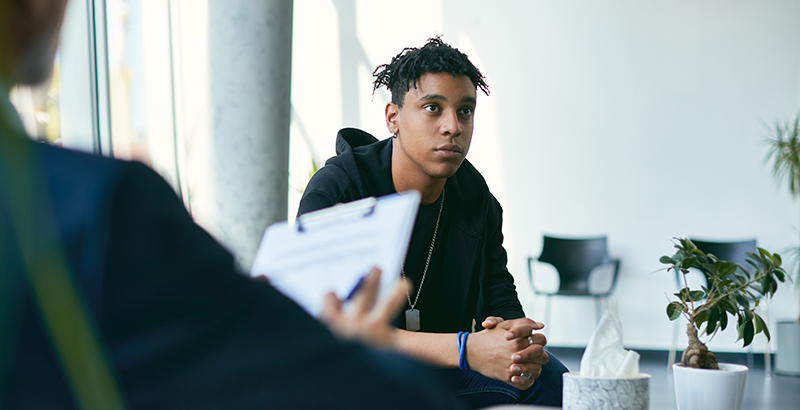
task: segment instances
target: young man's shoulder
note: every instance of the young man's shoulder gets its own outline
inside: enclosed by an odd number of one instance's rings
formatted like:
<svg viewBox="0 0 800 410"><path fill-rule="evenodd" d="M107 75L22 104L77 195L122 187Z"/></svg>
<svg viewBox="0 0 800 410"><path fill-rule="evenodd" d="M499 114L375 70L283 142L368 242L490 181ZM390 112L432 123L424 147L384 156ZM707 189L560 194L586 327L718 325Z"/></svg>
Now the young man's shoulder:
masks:
<svg viewBox="0 0 800 410"><path fill-rule="evenodd" d="M380 140L368 133L357 128L346 128L339 131L336 141L336 155L327 160L324 166L315 173L307 185L300 203L298 215L324 208L340 203L348 202L370 196L379 196L393 191L390 172L391 154L391 139Z"/></svg>

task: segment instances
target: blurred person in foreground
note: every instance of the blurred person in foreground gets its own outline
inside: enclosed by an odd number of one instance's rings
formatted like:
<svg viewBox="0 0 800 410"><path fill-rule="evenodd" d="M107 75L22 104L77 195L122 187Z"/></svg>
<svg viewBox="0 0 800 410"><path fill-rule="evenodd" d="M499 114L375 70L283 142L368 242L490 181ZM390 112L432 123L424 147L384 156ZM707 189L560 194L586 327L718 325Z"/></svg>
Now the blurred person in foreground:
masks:
<svg viewBox="0 0 800 410"><path fill-rule="evenodd" d="M70 408L101 409L396 408L453 408L458 406L429 369L400 355L341 340L266 283L254 281L236 271L232 256L195 223L165 181L144 165L84 154L29 141L7 94L13 85L35 85L49 78L67 0L0 0L0 409ZM335 296L327 296L325 317L335 334L390 346L393 342L387 323L402 301L405 287L398 286L390 300L374 301L379 272L372 272L352 308L343 312Z"/></svg>

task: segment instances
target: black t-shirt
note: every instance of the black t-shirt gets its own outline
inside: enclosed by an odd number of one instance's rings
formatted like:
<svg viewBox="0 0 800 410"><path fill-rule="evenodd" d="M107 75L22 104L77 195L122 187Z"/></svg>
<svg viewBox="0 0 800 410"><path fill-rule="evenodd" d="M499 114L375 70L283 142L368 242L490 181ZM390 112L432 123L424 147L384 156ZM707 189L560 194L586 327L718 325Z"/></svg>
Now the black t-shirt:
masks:
<svg viewBox="0 0 800 410"><path fill-rule="evenodd" d="M423 283L422 279L442 199L441 195L436 201L428 205L422 204L419 209L411 239L404 267L405 274L412 282L412 289L409 294L412 303L416 300L415 309L420 310L420 331L430 331L442 332L444 328L452 327L457 322L457 318L442 302L444 284L442 276L442 263L441 250L447 239L448 224L447 211L448 206L445 193L445 201L429 266ZM411 308L407 300L405 307L396 321L397 328L406 329L405 310ZM417 294L420 290L421 283L421 292L417 300Z"/></svg>

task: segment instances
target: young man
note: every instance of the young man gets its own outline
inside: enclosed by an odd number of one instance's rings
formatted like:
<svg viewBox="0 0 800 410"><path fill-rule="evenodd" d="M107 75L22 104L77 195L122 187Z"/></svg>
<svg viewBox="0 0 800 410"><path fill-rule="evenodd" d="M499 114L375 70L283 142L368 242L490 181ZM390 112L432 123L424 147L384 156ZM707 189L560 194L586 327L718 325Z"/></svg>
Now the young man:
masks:
<svg viewBox="0 0 800 410"><path fill-rule="evenodd" d="M464 54L442 42L440 38L432 38L422 48L406 48L389 63L375 69L374 90L384 85L391 91L392 101L385 108L386 125L392 137L381 141L358 129L341 129L336 142L337 156L332 158L311 179L300 202L299 214L370 196L378 196L415 189L423 195L403 272L416 286L407 296L407 311L397 321L397 349L425 361L446 368L457 388L475 407L501 403L531 403L561 406L561 374L567 370L559 361L544 351L545 336L532 333L544 326L526 318L518 299L512 277L506 268L507 256L502 244L502 210L480 174L465 158L471 143L478 88L488 95L488 88L481 73ZM470 332L474 321L477 332L469 334L464 355L460 354L457 332ZM468 371L458 369L462 355L466 360Z"/></svg>
<svg viewBox="0 0 800 410"><path fill-rule="evenodd" d="M141 164L113 160L35 143L26 138L20 119L8 99L8 89L15 84L36 84L49 77L66 0L0 0L0 409L82 408L87 409L294 409L347 408L437 409L458 407L432 371L400 355L370 350L359 344L342 342L265 282L256 282L235 271L233 257L194 222L164 180ZM326 317L338 334L391 344L385 333L368 331L390 329L381 312L370 309L369 296L353 304L364 309L349 317L338 309L338 300L328 295ZM378 277L369 275L365 288L374 292Z"/></svg>

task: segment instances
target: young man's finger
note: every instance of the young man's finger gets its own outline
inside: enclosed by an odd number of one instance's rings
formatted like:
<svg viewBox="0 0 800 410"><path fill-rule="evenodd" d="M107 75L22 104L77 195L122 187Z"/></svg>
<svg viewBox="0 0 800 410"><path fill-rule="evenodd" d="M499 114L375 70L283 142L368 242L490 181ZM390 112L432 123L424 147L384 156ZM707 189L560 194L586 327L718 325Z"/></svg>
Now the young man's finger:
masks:
<svg viewBox="0 0 800 410"><path fill-rule="evenodd" d="M549 360L549 356L541 345L536 344L532 344L527 348L520 351L512 355L512 362L517 364L524 363L533 363L542 365L547 363Z"/></svg>
<svg viewBox="0 0 800 410"><path fill-rule="evenodd" d="M513 323L506 333L505 336L506 340L514 340L512 339L527 337L532 335L534 331L542 329L544 325L538 322L533 321L529 319L525 318L526 319L518 319L514 321L508 321Z"/></svg>
<svg viewBox="0 0 800 410"><path fill-rule="evenodd" d="M490 329L497 325L505 320L501 317L488 316L482 323L481 326L486 329Z"/></svg>

